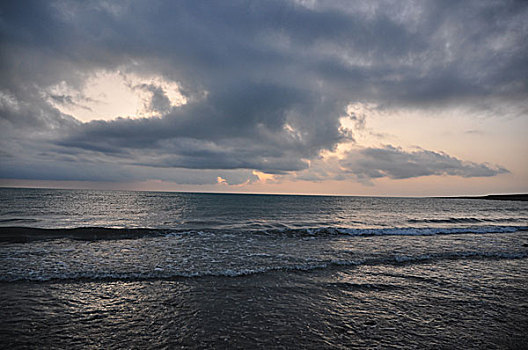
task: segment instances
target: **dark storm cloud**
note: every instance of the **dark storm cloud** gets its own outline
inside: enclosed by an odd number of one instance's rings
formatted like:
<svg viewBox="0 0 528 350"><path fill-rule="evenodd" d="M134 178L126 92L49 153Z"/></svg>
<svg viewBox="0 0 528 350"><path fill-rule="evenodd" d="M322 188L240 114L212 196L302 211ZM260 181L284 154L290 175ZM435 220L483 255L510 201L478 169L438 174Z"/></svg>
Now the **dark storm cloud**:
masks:
<svg viewBox="0 0 528 350"><path fill-rule="evenodd" d="M169 111L171 107L171 102L162 88L153 84L141 84L135 87L152 93L152 97L148 106L147 107L149 111L156 112L165 113Z"/></svg>
<svg viewBox="0 0 528 350"><path fill-rule="evenodd" d="M103 1L2 2L1 8L0 107L2 148L19 162L2 162L0 177L16 177L40 159L37 150L48 152L46 178L53 177L53 164L67 153L80 164L89 160L108 169L103 178L123 173L120 167L150 167L154 178L159 169L181 168L198 169L253 169L277 174L304 169L323 150L333 150L338 143L351 138L340 126L339 120L350 102L373 102L385 108L396 105L413 106L472 103L491 98L507 105L526 109L528 72L526 62L528 47L526 43L528 7L524 2L506 1L341 2L316 2L309 8L293 1L232 1L228 2L166 1L128 1L119 3ZM148 108L161 116L148 119L121 119L81 123L51 107L49 98L61 103L73 102L68 95L50 94L48 89L62 81L79 90L87 78L101 70L161 76L166 80L178 82L187 100L187 105L173 107L162 87L147 84L139 87L152 93ZM464 163L461 170L435 168L428 157L391 157L392 161L407 164L402 168L380 167L377 156L367 154L355 174L372 178L382 173L394 178L405 177L412 161L426 175L442 173L465 176L477 172L495 175L486 165ZM66 176L68 167L57 167L57 175Z"/></svg>
<svg viewBox="0 0 528 350"><path fill-rule="evenodd" d="M401 149L389 145L382 148L368 148L349 153L346 158L341 161L341 165L345 171L354 175L360 180L365 181L369 181L376 178L387 177L394 179L403 179L423 176L436 175L453 175L465 177L488 177L503 173L509 173L506 169L488 164L480 164L472 162L465 162L441 152L436 152L425 150L420 150L408 152Z"/></svg>

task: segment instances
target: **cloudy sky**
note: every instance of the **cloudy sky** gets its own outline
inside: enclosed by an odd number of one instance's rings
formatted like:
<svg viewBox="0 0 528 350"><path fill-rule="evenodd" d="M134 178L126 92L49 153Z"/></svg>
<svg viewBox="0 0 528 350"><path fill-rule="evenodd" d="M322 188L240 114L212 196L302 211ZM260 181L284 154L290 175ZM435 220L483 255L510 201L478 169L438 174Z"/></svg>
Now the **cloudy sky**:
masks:
<svg viewBox="0 0 528 350"><path fill-rule="evenodd" d="M260 1L3 1L0 7L0 185L155 190L385 195L445 195L528 192L528 3L524 1L328 1L306 0Z"/></svg>

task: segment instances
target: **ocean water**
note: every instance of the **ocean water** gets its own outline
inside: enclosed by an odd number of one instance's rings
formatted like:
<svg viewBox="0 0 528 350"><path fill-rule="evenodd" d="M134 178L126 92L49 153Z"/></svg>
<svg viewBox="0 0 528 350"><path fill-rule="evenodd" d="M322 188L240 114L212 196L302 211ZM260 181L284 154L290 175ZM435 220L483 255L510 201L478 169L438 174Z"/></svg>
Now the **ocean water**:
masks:
<svg viewBox="0 0 528 350"><path fill-rule="evenodd" d="M0 189L0 345L5 348L309 348L318 349L379 348L498 348L525 349L528 339L528 202L467 199L248 195L71 190Z"/></svg>

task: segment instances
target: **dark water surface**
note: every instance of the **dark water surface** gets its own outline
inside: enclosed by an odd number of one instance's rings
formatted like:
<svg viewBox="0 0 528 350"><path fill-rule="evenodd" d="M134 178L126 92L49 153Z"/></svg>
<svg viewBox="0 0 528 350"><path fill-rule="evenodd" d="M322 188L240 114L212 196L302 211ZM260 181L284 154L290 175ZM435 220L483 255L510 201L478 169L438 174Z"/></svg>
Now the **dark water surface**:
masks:
<svg viewBox="0 0 528 350"><path fill-rule="evenodd" d="M528 343L528 202L459 199L233 195L135 192L0 189L0 345L5 348L329 348L475 348L522 349Z"/></svg>

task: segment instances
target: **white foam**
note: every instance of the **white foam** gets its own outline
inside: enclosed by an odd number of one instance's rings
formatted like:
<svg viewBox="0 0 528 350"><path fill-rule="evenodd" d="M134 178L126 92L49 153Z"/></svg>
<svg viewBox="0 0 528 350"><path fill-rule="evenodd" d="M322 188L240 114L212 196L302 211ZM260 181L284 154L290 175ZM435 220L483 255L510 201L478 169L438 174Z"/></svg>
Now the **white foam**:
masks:
<svg viewBox="0 0 528 350"><path fill-rule="evenodd" d="M432 261L475 258L502 259L528 259L528 251L507 253L502 252L467 251L465 252L455 252L432 254L410 255L393 255L350 260L344 259L335 259L316 261L308 259L303 263L288 264L271 266L230 268L215 270L211 268L193 271L173 270L170 266L153 268L152 271L132 272L111 272L93 271L71 272L63 269L51 271L38 271L32 270L18 271L18 274L12 271L0 276L0 282L32 281L36 282L53 281L67 281L86 280L90 281L105 280L143 280L162 279L195 278L211 276L224 277L236 277L278 271L307 271L332 267L370 265L384 265L406 263L418 263Z"/></svg>

